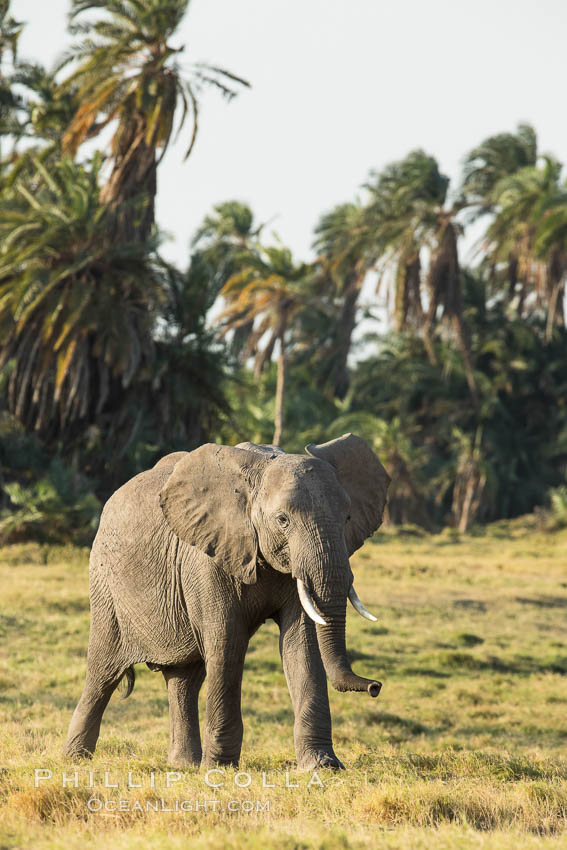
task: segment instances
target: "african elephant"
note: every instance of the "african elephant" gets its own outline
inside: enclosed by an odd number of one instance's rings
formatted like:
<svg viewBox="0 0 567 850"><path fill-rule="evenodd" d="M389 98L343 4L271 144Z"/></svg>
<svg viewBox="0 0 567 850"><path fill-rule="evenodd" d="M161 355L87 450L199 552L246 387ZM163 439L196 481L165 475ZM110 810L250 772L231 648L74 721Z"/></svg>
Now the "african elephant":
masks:
<svg viewBox="0 0 567 850"><path fill-rule="evenodd" d="M103 713L122 676L128 677L127 696L134 685L134 664L143 662L166 677L170 715L169 761L173 764L238 764L242 744L241 681L249 638L268 617L274 619L280 628L280 650L295 716L294 737L298 768L343 767L333 751L330 713L325 674L339 691L366 691L375 698L382 684L356 675L349 665L345 642L346 598L364 616L375 621L357 597L348 558L381 523L390 478L364 439L349 433L328 443L306 446L307 455L289 454L276 447L242 443L235 447L207 444L193 451L170 454L120 488L106 503L90 557L91 626L85 687L70 724L64 752L72 756L93 754ZM198 694L207 676L206 720L202 747L199 728Z"/></svg>

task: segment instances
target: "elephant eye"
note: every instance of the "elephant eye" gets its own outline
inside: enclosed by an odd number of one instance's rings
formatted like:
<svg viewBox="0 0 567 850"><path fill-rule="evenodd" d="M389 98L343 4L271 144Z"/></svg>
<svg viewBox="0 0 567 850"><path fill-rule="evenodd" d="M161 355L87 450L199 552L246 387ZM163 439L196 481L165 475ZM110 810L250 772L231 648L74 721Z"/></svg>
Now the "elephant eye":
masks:
<svg viewBox="0 0 567 850"><path fill-rule="evenodd" d="M281 528L287 528L289 525L289 521L290 523L288 516L284 513L280 513L276 515L276 520L278 524Z"/></svg>
<svg viewBox="0 0 567 850"><path fill-rule="evenodd" d="M350 521L351 520L351 516L350 514L346 516L346 521Z"/></svg>

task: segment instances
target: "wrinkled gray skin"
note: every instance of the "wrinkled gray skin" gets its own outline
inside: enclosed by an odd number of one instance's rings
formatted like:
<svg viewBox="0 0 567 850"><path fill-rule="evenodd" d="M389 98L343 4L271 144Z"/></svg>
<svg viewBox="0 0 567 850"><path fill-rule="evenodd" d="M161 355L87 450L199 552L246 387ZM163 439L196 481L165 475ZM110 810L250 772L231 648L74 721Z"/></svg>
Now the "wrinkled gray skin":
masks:
<svg viewBox="0 0 567 850"><path fill-rule="evenodd" d="M310 456L285 454L280 449L244 443L236 448L207 444L194 451L171 454L121 487L106 503L90 558L91 627L85 687L70 724L64 751L70 756L91 755L97 742L102 716L114 689L125 674L133 686L133 664L144 662L163 672L168 692L171 730L169 760L173 764L238 764L242 744L241 684L245 654L251 636L267 618L273 618L280 628L280 650L295 715L294 734L298 766L308 770L319 766L342 767L333 750L326 675L336 689L378 692L380 684L354 675L346 656L345 621L347 596L353 580L348 558L381 523L389 477L364 440L349 434L326 444L306 447ZM297 578L303 581L328 625L315 624L304 612L298 594ZM198 718L198 693L207 675L206 721L202 746Z"/></svg>

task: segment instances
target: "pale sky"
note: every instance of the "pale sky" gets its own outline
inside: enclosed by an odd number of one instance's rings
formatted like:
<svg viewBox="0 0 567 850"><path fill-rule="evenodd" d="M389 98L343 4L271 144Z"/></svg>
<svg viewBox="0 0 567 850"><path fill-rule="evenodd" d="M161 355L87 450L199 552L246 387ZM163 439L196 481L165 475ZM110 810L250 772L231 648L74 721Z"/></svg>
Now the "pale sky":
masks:
<svg viewBox="0 0 567 850"><path fill-rule="evenodd" d="M198 141L189 161L182 163L186 137L169 152L158 173L157 221L175 239L163 248L169 258L186 265L190 237L214 204L231 198L249 202L259 221L274 220L271 226L301 259L310 259L313 228L322 212L356 196L370 169L378 169L419 146L436 156L446 174L456 178L463 155L489 134L514 129L521 120L533 123L539 135L541 149L566 159L565 85L567 78L567 2L561 0L267 0L193 0L174 44L186 43L186 60L214 62L248 79L253 86L228 105L213 89L203 95ZM12 15L27 22L20 48L22 57L49 63L71 42L65 30L69 0L12 0Z"/></svg>

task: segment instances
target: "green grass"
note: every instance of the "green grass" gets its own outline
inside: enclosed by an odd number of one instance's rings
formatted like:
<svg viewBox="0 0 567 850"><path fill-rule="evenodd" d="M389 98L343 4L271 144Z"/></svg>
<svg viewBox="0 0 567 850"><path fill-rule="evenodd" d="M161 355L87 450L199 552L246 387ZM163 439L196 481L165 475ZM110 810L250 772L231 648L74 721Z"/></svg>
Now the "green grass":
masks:
<svg viewBox="0 0 567 850"><path fill-rule="evenodd" d="M166 693L162 676L139 666L135 691L127 701L114 696L105 715L96 755L91 763L73 765L59 755L66 728L82 687L89 624L87 550L26 544L5 548L0 559L0 848L186 848L251 848L343 850L350 848L567 848L567 530L545 536L518 524L498 524L481 537L380 535L353 558L357 589L365 604L380 617L374 625L349 612L347 631L355 671L384 681L379 699L330 691L336 752L349 769L339 774L319 772L325 787L307 786L310 775L296 773L292 737L292 712L278 654L276 625L266 623L251 642L243 685L244 746L241 770L251 774L251 787L236 787L233 770L226 771L224 787L216 791L206 786L199 770L186 772L176 787L166 788L168 722ZM89 812L86 803L92 795L101 800L219 800L216 812ZM269 810L228 812L229 800L269 803ZM33 788L33 768L52 769L55 779ZM61 787L61 772L77 769L79 787ZM127 770L144 785L142 789L126 788ZM103 787L105 770L118 789ZM300 788L285 788L285 771ZM262 771L276 788L262 788ZM94 770L94 788L87 788L88 770ZM156 772L156 788L149 788L150 772Z"/></svg>

